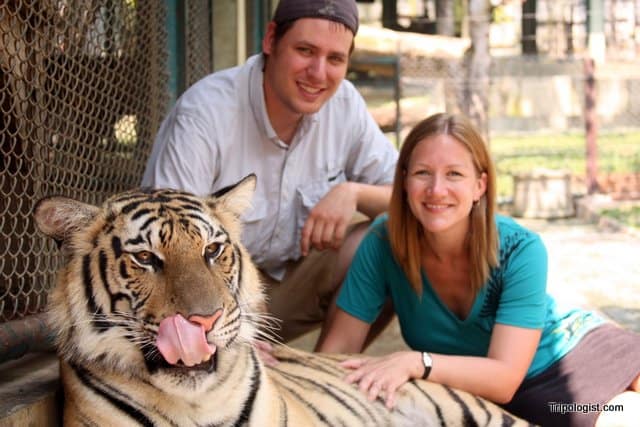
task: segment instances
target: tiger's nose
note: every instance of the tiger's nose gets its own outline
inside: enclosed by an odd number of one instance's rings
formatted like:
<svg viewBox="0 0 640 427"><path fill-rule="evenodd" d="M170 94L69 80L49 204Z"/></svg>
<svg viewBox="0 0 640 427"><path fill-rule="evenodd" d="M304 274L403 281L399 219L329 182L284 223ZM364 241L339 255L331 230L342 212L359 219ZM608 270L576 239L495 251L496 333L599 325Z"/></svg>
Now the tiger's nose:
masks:
<svg viewBox="0 0 640 427"><path fill-rule="evenodd" d="M209 316L193 315L189 316L188 320L192 322L203 326L206 332L210 331L213 327L215 323L222 314L222 310L221 308L217 310L213 314Z"/></svg>

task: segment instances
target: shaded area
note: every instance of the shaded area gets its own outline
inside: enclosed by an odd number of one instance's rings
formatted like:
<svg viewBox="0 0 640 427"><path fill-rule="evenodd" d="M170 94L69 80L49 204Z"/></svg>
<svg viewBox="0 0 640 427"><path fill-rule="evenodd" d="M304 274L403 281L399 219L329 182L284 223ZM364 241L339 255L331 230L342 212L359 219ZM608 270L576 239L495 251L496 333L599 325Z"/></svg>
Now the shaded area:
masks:
<svg viewBox="0 0 640 427"><path fill-rule="evenodd" d="M640 309L636 308L629 308L617 306L605 306L600 308L601 311L613 320L625 328L636 332L640 334Z"/></svg>

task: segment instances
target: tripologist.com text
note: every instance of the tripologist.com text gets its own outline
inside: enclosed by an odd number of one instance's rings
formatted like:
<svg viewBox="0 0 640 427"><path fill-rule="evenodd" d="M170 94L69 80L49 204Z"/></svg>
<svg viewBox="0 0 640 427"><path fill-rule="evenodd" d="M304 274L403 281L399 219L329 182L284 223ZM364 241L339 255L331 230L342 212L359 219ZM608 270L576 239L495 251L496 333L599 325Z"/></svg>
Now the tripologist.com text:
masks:
<svg viewBox="0 0 640 427"><path fill-rule="evenodd" d="M589 403L585 404L581 403L570 403L548 402L549 408L551 413L557 413L564 414L570 412L579 412L583 413L596 412L623 412L625 407L621 404L611 404Z"/></svg>

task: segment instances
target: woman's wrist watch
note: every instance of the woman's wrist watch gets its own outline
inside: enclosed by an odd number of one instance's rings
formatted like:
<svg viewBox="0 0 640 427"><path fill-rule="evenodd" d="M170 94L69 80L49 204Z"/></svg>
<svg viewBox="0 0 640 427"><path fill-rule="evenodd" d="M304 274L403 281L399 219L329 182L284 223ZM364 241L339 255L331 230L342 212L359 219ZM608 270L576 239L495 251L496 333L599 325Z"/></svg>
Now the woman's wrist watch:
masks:
<svg viewBox="0 0 640 427"><path fill-rule="evenodd" d="M424 369L423 374L421 378L425 380L428 378L431 371L433 365L433 361L431 355L427 352L422 352L422 360L424 367Z"/></svg>

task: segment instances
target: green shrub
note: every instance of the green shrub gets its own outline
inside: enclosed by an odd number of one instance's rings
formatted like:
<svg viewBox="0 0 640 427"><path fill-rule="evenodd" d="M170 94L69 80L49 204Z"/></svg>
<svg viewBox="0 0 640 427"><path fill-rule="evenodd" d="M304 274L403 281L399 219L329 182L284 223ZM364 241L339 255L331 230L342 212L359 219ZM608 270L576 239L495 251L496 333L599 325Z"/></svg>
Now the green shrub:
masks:
<svg viewBox="0 0 640 427"><path fill-rule="evenodd" d="M575 134L567 133L551 135L499 135L491 137L490 148L495 161L498 174L497 192L500 197L511 197L513 192L513 183L511 178L513 174L529 172L537 168L557 169L568 170L575 176L582 177L586 176L586 144L584 134ZM598 169L600 173L621 173L636 172L640 170L640 131L624 133L613 133L601 134L598 139Z"/></svg>
<svg viewBox="0 0 640 427"><path fill-rule="evenodd" d="M610 217L618 221L628 227L640 228L640 205L633 206L627 206L616 208L610 208L601 210L599 214Z"/></svg>

